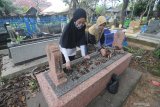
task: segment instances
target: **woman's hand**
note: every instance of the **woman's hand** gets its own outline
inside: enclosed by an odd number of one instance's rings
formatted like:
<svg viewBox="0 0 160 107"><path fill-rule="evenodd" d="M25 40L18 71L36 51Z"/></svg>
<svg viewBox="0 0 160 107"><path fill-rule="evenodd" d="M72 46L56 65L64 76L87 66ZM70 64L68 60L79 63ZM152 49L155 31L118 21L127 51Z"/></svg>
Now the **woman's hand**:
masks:
<svg viewBox="0 0 160 107"><path fill-rule="evenodd" d="M66 69L70 70L71 69L71 65L69 60L67 63L66 61Z"/></svg>
<svg viewBox="0 0 160 107"><path fill-rule="evenodd" d="M102 49L104 48L100 49L100 52L103 57L106 56L106 49Z"/></svg>
<svg viewBox="0 0 160 107"><path fill-rule="evenodd" d="M84 56L84 59L90 59L90 57L91 56L88 55Z"/></svg>

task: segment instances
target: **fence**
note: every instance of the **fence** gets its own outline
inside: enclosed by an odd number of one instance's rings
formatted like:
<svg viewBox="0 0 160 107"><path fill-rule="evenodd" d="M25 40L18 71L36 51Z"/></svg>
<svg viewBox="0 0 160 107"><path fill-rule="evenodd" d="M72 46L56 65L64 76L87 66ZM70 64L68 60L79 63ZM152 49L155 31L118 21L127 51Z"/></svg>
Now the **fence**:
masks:
<svg viewBox="0 0 160 107"><path fill-rule="evenodd" d="M40 16L37 18L38 17L28 16L19 17L21 16L13 17L6 17L0 18L0 25L1 29L3 28L5 23L8 22L9 22L12 27L17 30L19 29L23 29L25 32L26 36L30 36L34 33L37 32L37 26L38 24L45 25L56 25L62 23L67 23L67 15L56 15L52 16L54 15L50 16L49 15L47 16Z"/></svg>

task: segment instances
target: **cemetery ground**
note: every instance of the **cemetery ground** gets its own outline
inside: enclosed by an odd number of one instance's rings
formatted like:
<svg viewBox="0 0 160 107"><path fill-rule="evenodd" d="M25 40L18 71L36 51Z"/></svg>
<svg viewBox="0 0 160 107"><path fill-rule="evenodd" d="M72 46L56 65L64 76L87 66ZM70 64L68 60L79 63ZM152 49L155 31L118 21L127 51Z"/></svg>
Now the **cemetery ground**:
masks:
<svg viewBox="0 0 160 107"><path fill-rule="evenodd" d="M133 54L133 57L130 64L130 68L136 69L138 71L142 72L142 77L135 88L132 93L129 97L124 104L124 107L148 107L146 106L154 107L158 107L159 104L160 106L160 88L159 86L155 86L152 84L152 80L160 82L160 61L157 50L155 51L151 51L133 47L127 47L129 48L125 48L125 50ZM31 98L35 96L40 90L36 79L35 76L36 73L42 72L48 69L48 66L44 65L44 66L34 69L35 73L24 74L20 76L13 79L9 80L5 78L1 78L0 83L0 107L27 107L26 100ZM2 55L0 55L0 62L2 59ZM2 65L0 65L1 69ZM41 107L41 105L38 106Z"/></svg>

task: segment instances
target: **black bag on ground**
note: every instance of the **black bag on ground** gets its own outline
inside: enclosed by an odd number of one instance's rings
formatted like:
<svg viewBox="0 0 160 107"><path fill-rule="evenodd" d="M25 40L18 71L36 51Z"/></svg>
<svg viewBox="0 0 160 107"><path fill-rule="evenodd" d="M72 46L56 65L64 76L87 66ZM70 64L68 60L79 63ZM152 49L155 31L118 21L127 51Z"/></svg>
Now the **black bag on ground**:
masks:
<svg viewBox="0 0 160 107"><path fill-rule="evenodd" d="M119 79L118 75L114 74L112 74L111 79L107 85L107 89L110 93L115 94L118 92L119 84Z"/></svg>

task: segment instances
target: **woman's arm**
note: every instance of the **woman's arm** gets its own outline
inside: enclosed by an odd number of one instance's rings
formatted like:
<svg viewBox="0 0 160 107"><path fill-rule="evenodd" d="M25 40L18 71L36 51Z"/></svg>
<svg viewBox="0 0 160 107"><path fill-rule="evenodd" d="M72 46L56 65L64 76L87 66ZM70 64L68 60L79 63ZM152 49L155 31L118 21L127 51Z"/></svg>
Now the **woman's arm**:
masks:
<svg viewBox="0 0 160 107"><path fill-rule="evenodd" d="M80 47L81 51L81 54L83 57L86 56L86 46L85 45L81 45Z"/></svg>
<svg viewBox="0 0 160 107"><path fill-rule="evenodd" d="M64 56L66 62L69 62L69 60L70 62L69 57L67 53L67 49L65 48L60 47L61 49L61 51Z"/></svg>

